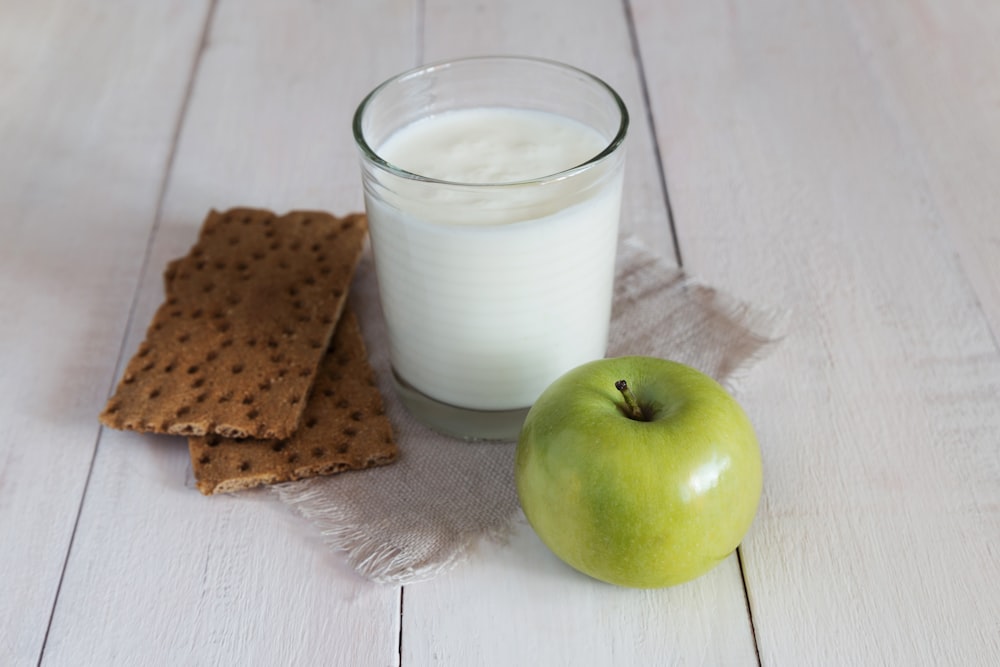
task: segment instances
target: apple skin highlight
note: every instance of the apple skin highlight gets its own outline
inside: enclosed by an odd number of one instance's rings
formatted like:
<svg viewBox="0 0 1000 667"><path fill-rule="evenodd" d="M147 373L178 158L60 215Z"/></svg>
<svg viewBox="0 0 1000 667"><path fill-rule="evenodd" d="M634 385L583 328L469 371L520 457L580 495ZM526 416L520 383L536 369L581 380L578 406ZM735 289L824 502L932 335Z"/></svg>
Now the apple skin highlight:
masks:
<svg viewBox="0 0 1000 667"><path fill-rule="evenodd" d="M682 364L657 358L633 356L598 360L573 369L552 383L529 410L518 443L515 465L517 491L527 519L544 543L563 561L587 575L612 584L640 588L654 588L681 584L709 571L736 549L754 520L762 489L762 466L759 446L749 418L739 404L713 378ZM615 383L625 379L646 419L632 418Z"/></svg>

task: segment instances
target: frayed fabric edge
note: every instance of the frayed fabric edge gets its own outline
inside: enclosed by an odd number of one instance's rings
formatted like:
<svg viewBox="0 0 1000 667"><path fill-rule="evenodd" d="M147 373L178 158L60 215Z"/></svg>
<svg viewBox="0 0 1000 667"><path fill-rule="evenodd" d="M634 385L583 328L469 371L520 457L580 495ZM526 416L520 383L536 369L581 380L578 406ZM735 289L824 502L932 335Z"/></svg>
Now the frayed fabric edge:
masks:
<svg viewBox="0 0 1000 667"><path fill-rule="evenodd" d="M288 505L319 529L322 540L333 549L344 554L345 560L359 575L378 584L397 585L416 583L432 579L453 569L467 559L482 540L504 545L508 542L518 522L521 512L515 512L499 525L460 535L456 538L457 544L447 550L447 555L442 558L440 553L418 560L408 557L403 547L388 545L367 533L342 507L333 505L311 482L292 482L271 487L282 502Z"/></svg>

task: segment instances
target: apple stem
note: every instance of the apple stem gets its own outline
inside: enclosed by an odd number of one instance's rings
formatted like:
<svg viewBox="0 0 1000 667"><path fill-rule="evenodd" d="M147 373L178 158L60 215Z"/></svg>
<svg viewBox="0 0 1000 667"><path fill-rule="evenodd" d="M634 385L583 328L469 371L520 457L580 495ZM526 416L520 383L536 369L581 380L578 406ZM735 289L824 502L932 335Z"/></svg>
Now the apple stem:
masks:
<svg viewBox="0 0 1000 667"><path fill-rule="evenodd" d="M626 381L623 379L616 382L614 387L622 393L626 405L625 410L626 416L639 421L648 421L646 416Z"/></svg>

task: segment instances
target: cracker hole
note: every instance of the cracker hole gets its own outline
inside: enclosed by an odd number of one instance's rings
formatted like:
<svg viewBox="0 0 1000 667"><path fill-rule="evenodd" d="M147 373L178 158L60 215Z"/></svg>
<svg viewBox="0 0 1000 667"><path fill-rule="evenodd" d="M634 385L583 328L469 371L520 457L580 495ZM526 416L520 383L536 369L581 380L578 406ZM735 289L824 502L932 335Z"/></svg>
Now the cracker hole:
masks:
<svg viewBox="0 0 1000 667"><path fill-rule="evenodd" d="M320 458L324 456L326 452L323 448L317 447L312 449L312 453L313 457L318 458Z"/></svg>
<svg viewBox="0 0 1000 667"><path fill-rule="evenodd" d="M287 260L280 260L278 263L279 268L284 269L288 269L290 266Z"/></svg>
<svg viewBox="0 0 1000 667"><path fill-rule="evenodd" d="M215 287L214 283L206 283L203 287L203 293L209 293L213 291Z"/></svg>
<svg viewBox="0 0 1000 667"><path fill-rule="evenodd" d="M218 354L216 351L212 350L207 353L205 358L207 362L211 362L218 358Z"/></svg>
<svg viewBox="0 0 1000 667"><path fill-rule="evenodd" d="M292 302L292 306L297 309L301 309L305 307L305 303L302 299L298 299Z"/></svg>
<svg viewBox="0 0 1000 667"><path fill-rule="evenodd" d="M249 267L250 266L246 263L247 262L241 261L236 264L236 269L239 271L246 271Z"/></svg>
<svg viewBox="0 0 1000 667"><path fill-rule="evenodd" d="M312 219L308 217L303 218L301 225L302 224L303 226L307 226L311 225Z"/></svg>
<svg viewBox="0 0 1000 667"><path fill-rule="evenodd" d="M214 264L215 268L219 270L225 269L227 265L225 261L221 260L217 260Z"/></svg>
<svg viewBox="0 0 1000 667"><path fill-rule="evenodd" d="M251 255L252 259L259 261L264 259L265 255L263 252L259 251L254 251Z"/></svg>
<svg viewBox="0 0 1000 667"><path fill-rule="evenodd" d="M142 358L146 357L149 353L151 351L151 347L147 345L142 345L139 349L136 354L137 357Z"/></svg>
<svg viewBox="0 0 1000 667"><path fill-rule="evenodd" d="M359 410L355 410L357 411L352 412L350 416L352 420L358 422L362 421L363 417L363 413Z"/></svg>
<svg viewBox="0 0 1000 667"><path fill-rule="evenodd" d="M228 332L231 328L231 323L223 321L219 323L216 327L219 332L224 333ZM230 339L229 344L232 344L232 341Z"/></svg>
<svg viewBox="0 0 1000 667"><path fill-rule="evenodd" d="M287 444L283 441L277 441L273 443L271 449L275 452L280 452L284 450Z"/></svg>
<svg viewBox="0 0 1000 667"><path fill-rule="evenodd" d="M191 385L191 388L197 389L202 387L205 383L205 379L200 377L194 380Z"/></svg>
<svg viewBox="0 0 1000 667"><path fill-rule="evenodd" d="M309 428L313 428L317 425L318 421L315 417L311 417L307 419L306 419L304 423L305 427Z"/></svg>
<svg viewBox="0 0 1000 667"><path fill-rule="evenodd" d="M277 370L277 376L279 379L284 377L288 373L288 369L286 368L281 368Z"/></svg>
<svg viewBox="0 0 1000 667"><path fill-rule="evenodd" d="M130 374L126 374L122 379L122 384L128 385L134 383L136 379L134 375Z"/></svg>
<svg viewBox="0 0 1000 667"><path fill-rule="evenodd" d="M322 342L314 339L309 342L310 347L313 349L321 349L323 346Z"/></svg>
<svg viewBox="0 0 1000 667"><path fill-rule="evenodd" d="M235 294L230 294L226 299L227 304L231 306L235 306L241 303L241 297Z"/></svg>
<svg viewBox="0 0 1000 667"><path fill-rule="evenodd" d="M342 222L340 226L341 230L346 230L350 229L354 227L354 221L352 220L347 220L343 222Z"/></svg>
<svg viewBox="0 0 1000 667"><path fill-rule="evenodd" d="M350 444L346 442L342 442L338 444L336 451L340 454L344 454L348 452L350 448Z"/></svg>
<svg viewBox="0 0 1000 667"><path fill-rule="evenodd" d="M114 414L118 412L120 408L120 404L116 403L113 404L108 406L106 410L107 415L108 414Z"/></svg>
<svg viewBox="0 0 1000 667"><path fill-rule="evenodd" d="M295 463L297 462L299 458L298 454L294 453L292 453L288 455L287 459L288 463Z"/></svg>
<svg viewBox="0 0 1000 667"><path fill-rule="evenodd" d="M259 383L257 388L261 391L270 391L273 383L269 380Z"/></svg>
<svg viewBox="0 0 1000 667"><path fill-rule="evenodd" d="M257 339L252 337L246 340L246 345L251 348L256 346L257 344Z"/></svg>
<svg viewBox="0 0 1000 667"><path fill-rule="evenodd" d="M203 314L203 310L199 308L191 312L190 317L190 318L195 319L196 319L200 318Z"/></svg>
<svg viewBox="0 0 1000 667"><path fill-rule="evenodd" d="M233 345L233 339L231 338L226 338L220 342L220 346L223 348L227 348ZM226 329L230 328L227 325Z"/></svg>
<svg viewBox="0 0 1000 667"><path fill-rule="evenodd" d="M196 261L195 266L196 270L202 270L205 268L206 264L205 260L201 260L197 262Z"/></svg>
<svg viewBox="0 0 1000 667"><path fill-rule="evenodd" d="M293 285L288 288L288 292L289 296L293 297L293 298L299 295L299 290L297 286Z"/></svg>
<svg viewBox="0 0 1000 667"><path fill-rule="evenodd" d="M189 341L191 336L187 333L183 333L177 337L177 341L180 343L185 343Z"/></svg>
<svg viewBox="0 0 1000 667"><path fill-rule="evenodd" d="M350 437L353 437L357 435L357 430L352 427L348 427L342 430L343 435Z"/></svg>
<svg viewBox="0 0 1000 667"><path fill-rule="evenodd" d="M274 338L268 340L266 344L268 348L274 349L278 347L279 345L278 340L277 342Z"/></svg>
<svg viewBox="0 0 1000 667"><path fill-rule="evenodd" d="M242 472L246 472L250 470L251 466L250 462L248 461L242 461L239 466L239 470Z"/></svg>
<svg viewBox="0 0 1000 667"><path fill-rule="evenodd" d="M166 373L171 373L175 368L175 362L170 362L163 368L163 372Z"/></svg>
<svg viewBox="0 0 1000 667"><path fill-rule="evenodd" d="M297 395L293 396L289 399L289 403L292 405L296 405L301 401L301 397Z"/></svg>
<svg viewBox="0 0 1000 667"><path fill-rule="evenodd" d="M219 396L218 403L225 403L231 401L233 397L233 392L227 392Z"/></svg>
<svg viewBox="0 0 1000 667"><path fill-rule="evenodd" d="M141 371L147 371L152 370L155 366L154 361L150 361L148 362L142 366Z"/></svg>
<svg viewBox="0 0 1000 667"><path fill-rule="evenodd" d="M273 251L275 251L279 250L282 246L281 242L276 240L269 245L269 249Z"/></svg>
<svg viewBox="0 0 1000 667"><path fill-rule="evenodd" d="M242 400L242 404L246 405L250 405L254 403L255 397L252 395L245 395Z"/></svg>
<svg viewBox="0 0 1000 667"><path fill-rule="evenodd" d="M236 364L231 367L231 370L232 374L240 374L244 370L244 366L241 364Z"/></svg>
<svg viewBox="0 0 1000 667"><path fill-rule="evenodd" d="M175 416L179 418L185 416L191 412L191 408L188 406L183 406L176 410Z"/></svg>
<svg viewBox="0 0 1000 667"><path fill-rule="evenodd" d="M187 369L187 373L190 374L194 374L198 372L200 368L196 365L192 365Z"/></svg>
<svg viewBox="0 0 1000 667"><path fill-rule="evenodd" d="M258 409L253 409L246 413L246 417L249 419L254 420L258 418L260 413Z"/></svg>
<svg viewBox="0 0 1000 667"><path fill-rule="evenodd" d="M205 402L208 398L208 394L204 392L200 394L195 398L196 403L200 404Z"/></svg>
<svg viewBox="0 0 1000 667"><path fill-rule="evenodd" d="M211 462L211 457L207 454L202 454L200 458L198 460L200 464L205 465Z"/></svg>
<svg viewBox="0 0 1000 667"><path fill-rule="evenodd" d="M266 238L272 238L276 235L276 231L273 229L267 229L264 234Z"/></svg>
<svg viewBox="0 0 1000 667"><path fill-rule="evenodd" d="M178 318L182 317L183 313L182 311L178 309L178 310L171 311L170 316L174 318Z"/></svg>
<svg viewBox="0 0 1000 667"><path fill-rule="evenodd" d="M269 358L272 363L280 363L284 361L284 355L281 353L274 353Z"/></svg>
<svg viewBox="0 0 1000 667"><path fill-rule="evenodd" d="M336 407L343 409L347 409L350 405L349 401L345 398L341 398L336 404Z"/></svg>
<svg viewBox="0 0 1000 667"><path fill-rule="evenodd" d="M335 391L329 388L325 388L322 392L325 397L329 398L335 395Z"/></svg>
<svg viewBox="0 0 1000 667"><path fill-rule="evenodd" d="M310 275L303 279L303 282L307 285L312 286L316 284L316 278Z"/></svg>

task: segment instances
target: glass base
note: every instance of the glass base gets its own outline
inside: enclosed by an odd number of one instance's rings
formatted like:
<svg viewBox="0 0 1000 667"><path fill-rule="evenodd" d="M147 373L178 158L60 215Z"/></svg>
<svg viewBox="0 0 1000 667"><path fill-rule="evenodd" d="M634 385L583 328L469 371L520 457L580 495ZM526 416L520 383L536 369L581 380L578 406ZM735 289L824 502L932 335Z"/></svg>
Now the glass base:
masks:
<svg viewBox="0 0 1000 667"><path fill-rule="evenodd" d="M401 378L393 370L392 376L395 391L406 409L420 422L441 433L467 440L483 440L516 441L530 407L510 410L485 411L459 407L440 402L425 395Z"/></svg>

